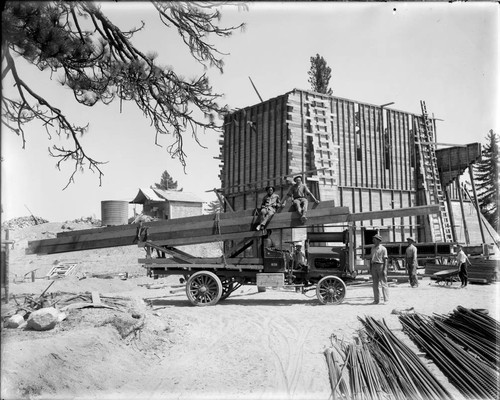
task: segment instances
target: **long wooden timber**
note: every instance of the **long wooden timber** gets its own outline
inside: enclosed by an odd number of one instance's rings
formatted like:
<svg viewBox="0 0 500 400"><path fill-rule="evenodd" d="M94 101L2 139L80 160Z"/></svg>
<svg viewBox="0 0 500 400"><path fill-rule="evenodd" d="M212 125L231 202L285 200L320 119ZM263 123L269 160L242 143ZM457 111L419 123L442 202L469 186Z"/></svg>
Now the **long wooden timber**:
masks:
<svg viewBox="0 0 500 400"><path fill-rule="evenodd" d="M263 265L232 264L226 264L222 263L214 264L213 263L207 264L184 264L176 263L171 265L164 263L160 263L156 262L160 259L139 259L139 263L146 264L153 264L155 267L155 269L162 268L170 270L174 269L179 270L184 270L188 271L195 270L229 270L242 271L247 270L257 272L261 271L264 269Z"/></svg>
<svg viewBox="0 0 500 400"><path fill-rule="evenodd" d="M254 230L257 220L254 209L246 211L198 216L146 223L142 226L148 228L148 240L162 246L173 246L195 244L262 236L263 232ZM48 254L133 245L145 245L137 240L137 234L138 224L114 227L93 229L78 231L55 238L29 242L25 254ZM298 214L293 211L283 211L274 215L266 229L281 229L297 227L306 227L315 225L338 224L354 221L414 215L423 215L439 212L439 206L435 205L396 209L350 214L348 207L335 207L333 201L325 201L313 206L308 212L308 219L306 223L302 223Z"/></svg>
<svg viewBox="0 0 500 400"><path fill-rule="evenodd" d="M391 209L376 211L372 211L349 214L348 221L354 222L357 221L372 220L391 218L396 218L408 216L418 216L423 215L436 214L440 212L440 205L434 204L436 205L417 206L409 208Z"/></svg>
<svg viewBox="0 0 500 400"><path fill-rule="evenodd" d="M257 218L254 209L240 212L215 214L144 223L141 225L148 230L148 239L160 245L179 245L211 242L255 235L261 236L262 232L253 231L257 222ZM49 254L102 248L134 245L138 245L137 234L138 224L132 224L115 227L91 229L73 232L55 238L29 242L26 254ZM311 226L317 224L346 222L349 211L348 207L335 207L333 201L325 201L317 205L313 204L308 213L309 218L306 224L302 224L298 214L292 211L283 211L274 215L268 226L271 229Z"/></svg>

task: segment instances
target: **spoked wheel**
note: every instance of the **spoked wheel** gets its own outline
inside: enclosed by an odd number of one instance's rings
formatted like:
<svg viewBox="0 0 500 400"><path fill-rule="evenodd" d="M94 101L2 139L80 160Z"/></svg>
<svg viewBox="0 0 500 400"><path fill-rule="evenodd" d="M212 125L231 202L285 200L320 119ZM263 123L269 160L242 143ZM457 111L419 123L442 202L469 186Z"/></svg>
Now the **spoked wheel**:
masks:
<svg viewBox="0 0 500 400"><path fill-rule="evenodd" d="M344 282L339 278L335 276L326 276L321 279L318 283L316 289L316 293L319 301L323 304L332 304L330 305L340 304L343 300L346 294L346 286Z"/></svg>
<svg viewBox="0 0 500 400"><path fill-rule="evenodd" d="M209 271L199 271L190 276L187 282L186 289L186 293L189 300L193 305L200 306L206 306L215 305L221 298L223 291L222 285L220 279L213 273Z"/></svg>

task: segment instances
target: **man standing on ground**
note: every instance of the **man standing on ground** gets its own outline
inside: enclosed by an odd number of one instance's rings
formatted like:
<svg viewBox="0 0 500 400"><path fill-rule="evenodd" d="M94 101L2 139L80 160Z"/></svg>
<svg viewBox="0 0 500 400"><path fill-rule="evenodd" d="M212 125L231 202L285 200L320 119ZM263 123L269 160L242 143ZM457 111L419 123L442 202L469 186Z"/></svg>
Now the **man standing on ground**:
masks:
<svg viewBox="0 0 500 400"><path fill-rule="evenodd" d="M372 282L374 296L374 300L373 304L379 304L380 302L379 284L382 286L383 304L389 301L389 296L387 278L387 264L388 260L387 249L381 245L382 237L378 234L373 237L374 244L372 247L370 261L370 271L372 278Z"/></svg>
<svg viewBox="0 0 500 400"><path fill-rule="evenodd" d="M306 185L302 183L302 179L301 175L296 175L293 179L295 183L289 190L286 197L285 201L283 203L284 207L289 196L291 197L297 211L301 216L301 220L304 224L307 220L307 214L308 202L307 195L310 195L314 202L318 204L319 202L310 191Z"/></svg>
<svg viewBox="0 0 500 400"><path fill-rule="evenodd" d="M270 218L275 214L277 210L281 205L280 199L279 195L274 192L275 190L274 186L267 186L266 189L267 194L264 197L261 204L260 213L260 220L259 224L255 230L260 230L265 228L265 226Z"/></svg>
<svg viewBox="0 0 500 400"><path fill-rule="evenodd" d="M407 237L407 241L409 245L406 250L405 257L407 269L409 277L409 281L412 288L418 287L419 283L418 284L417 270L418 266L417 257L417 249L414 244L415 244L415 239L412 237Z"/></svg>
<svg viewBox="0 0 500 400"><path fill-rule="evenodd" d="M461 287L459 288L464 288L467 286L468 282L467 265L470 265L470 262L468 258L464 252L462 247L459 243L457 246L457 252L456 259L458 267L459 277L461 281Z"/></svg>

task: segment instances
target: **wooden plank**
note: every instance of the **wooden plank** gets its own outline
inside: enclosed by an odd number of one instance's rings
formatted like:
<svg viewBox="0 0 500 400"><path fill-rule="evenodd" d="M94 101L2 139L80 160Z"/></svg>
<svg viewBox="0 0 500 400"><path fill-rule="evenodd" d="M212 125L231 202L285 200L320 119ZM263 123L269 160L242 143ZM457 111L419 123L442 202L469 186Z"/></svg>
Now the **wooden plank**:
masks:
<svg viewBox="0 0 500 400"><path fill-rule="evenodd" d="M193 269L214 270L234 270L245 271L243 270L259 271L264 269L263 265L227 264L163 264L156 262L162 259L141 259L139 261L146 265L154 265L156 270L159 269L170 270L174 269L185 270L189 271Z"/></svg>
<svg viewBox="0 0 500 400"><path fill-rule="evenodd" d="M189 263L177 262L171 258L139 258L138 263L142 264L146 264L173 265L181 265L184 267L198 265L209 265L224 264L224 260L221 256L216 258L199 258ZM235 265L259 265L263 264L263 259L254 257L237 257L233 258L225 258L226 264Z"/></svg>
<svg viewBox="0 0 500 400"><path fill-rule="evenodd" d="M160 225L150 226L148 232L148 239L154 241L174 239L186 239L200 237L212 237L211 241L206 238L202 242L223 240L221 234L227 235L253 231L256 220L255 216L234 217L235 213L230 213L233 218L224 218L224 214L210 216L208 220L204 216L190 217L169 220ZM123 246L137 244L136 229L132 228L127 231L101 231L101 233L86 233L80 236L76 230L72 236L28 242L27 254L47 254L110 247ZM319 224L347 219L348 209L335 207L333 202L322 202L319 207L312 202L310 213L312 224ZM297 214L292 212L283 212L275 215L269 227L270 229L285 228L301 225ZM245 213L254 213L248 209Z"/></svg>
<svg viewBox="0 0 500 400"><path fill-rule="evenodd" d="M439 205L431 205L429 206L420 206L404 208L396 209L391 209L376 211L362 212L358 213L350 214L347 221L359 221L376 219L391 218L406 216L426 215L439 213Z"/></svg>

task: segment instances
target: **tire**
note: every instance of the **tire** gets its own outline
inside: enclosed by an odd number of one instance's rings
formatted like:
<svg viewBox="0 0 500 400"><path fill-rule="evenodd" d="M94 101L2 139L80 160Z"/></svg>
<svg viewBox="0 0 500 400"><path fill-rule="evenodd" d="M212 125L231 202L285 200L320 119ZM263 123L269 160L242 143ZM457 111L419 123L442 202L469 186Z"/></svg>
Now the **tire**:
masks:
<svg viewBox="0 0 500 400"><path fill-rule="evenodd" d="M339 278L335 276L326 276L321 279L318 283L316 288L316 292L318 300L323 304L334 305L341 303L345 297L346 293L346 286L344 282Z"/></svg>
<svg viewBox="0 0 500 400"><path fill-rule="evenodd" d="M198 271L189 277L186 286L186 294L192 305L199 306L211 306L217 304L221 297L223 291L221 281L215 274L209 271Z"/></svg>

